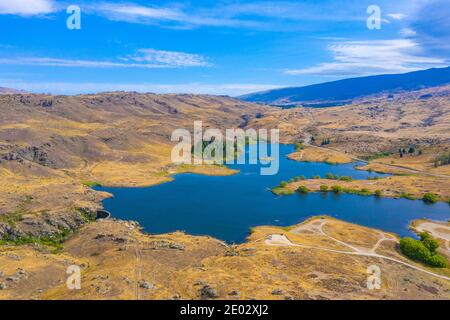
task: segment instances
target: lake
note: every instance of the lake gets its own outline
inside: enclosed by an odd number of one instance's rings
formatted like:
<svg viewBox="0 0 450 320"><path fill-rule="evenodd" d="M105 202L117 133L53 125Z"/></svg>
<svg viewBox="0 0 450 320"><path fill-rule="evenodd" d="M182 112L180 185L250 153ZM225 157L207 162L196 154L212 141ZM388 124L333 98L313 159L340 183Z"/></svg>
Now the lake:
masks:
<svg viewBox="0 0 450 320"><path fill-rule="evenodd" d="M306 195L275 196L269 190L284 180L303 175L308 178L318 175L324 177L328 173L344 176L351 176L355 179L365 179L370 176L384 176L379 174L356 170L356 164L335 165L290 161L286 156L294 151L293 145L280 145L280 169L278 174L273 176L261 176L259 165L230 165L229 167L240 171L237 175L222 177L215 177L191 174L177 174L174 181L152 187L138 188L120 188L98 187L94 189L113 193L114 198L104 200L104 207L116 218L138 221L148 233L165 233L181 230L193 235L208 235L232 243L242 243L248 235L251 227L265 225L287 226L296 224L312 216L319 215L327 215L351 222L396 233L402 236L415 236L407 227L412 220L423 218L438 220L450 220L450 207L448 203L425 204L422 200L414 201L403 199L379 198L345 194L339 195L332 194L310 193Z"/></svg>

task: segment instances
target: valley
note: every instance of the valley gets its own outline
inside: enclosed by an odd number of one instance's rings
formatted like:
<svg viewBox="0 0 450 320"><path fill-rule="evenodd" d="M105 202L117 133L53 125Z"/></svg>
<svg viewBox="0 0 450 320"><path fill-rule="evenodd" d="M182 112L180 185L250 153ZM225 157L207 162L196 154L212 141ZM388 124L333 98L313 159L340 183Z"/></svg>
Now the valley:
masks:
<svg viewBox="0 0 450 320"><path fill-rule="evenodd" d="M449 281L432 275L449 276L448 269L430 268L406 258L401 254L395 241L378 242L380 231L327 217L327 234L341 241L355 241L352 245L373 248L392 260L377 256L343 255L338 252L349 249L323 235L286 227L300 221L300 215L279 226L255 227L246 240L233 245L211 237L179 232L149 234L128 218L95 221L95 213L112 194L97 188L140 188L158 185L170 187L167 183L188 173L207 175L213 179L239 176L243 168L212 165L196 166L174 166L170 161L170 133L177 128L192 128L193 120L202 120L207 127L226 129L232 127L279 129L283 143L299 144L297 151L292 150L285 161L316 164L324 161L320 179L312 177L316 170L300 181L292 181L285 187L295 192L301 185L318 192L323 184L330 188L337 183L335 179L326 179L326 172L339 169L334 164L349 165L357 159L367 159L368 163L358 165L361 177L337 182L348 190L375 192L380 189L383 197L403 198L405 194L420 200L426 192L436 194L439 209L450 199L448 165L434 166L434 159L449 150L449 88L445 86L389 96L383 95L347 106L321 109L302 108L283 110L224 97L185 95L157 95L119 92L93 95L61 96L18 94L0 96L1 117L0 122L0 233L3 239L0 246L0 298L5 299L265 299L397 299L402 298L449 299ZM65 283L67 267L73 264L82 266L82 291L68 291ZM383 285L380 291L367 290L367 267L374 263L383 270ZM282 179L276 176L262 188L274 188ZM284 173L286 181L302 173L294 169ZM327 203L311 194L309 208L315 203ZM377 175L370 172L389 173L374 180L364 179ZM414 153L399 154L398 150L413 147ZM321 217L303 216L307 224ZM264 191L264 199L274 199L269 191ZM306 200L282 197L286 202ZM272 243L273 239L280 239L281 243ZM409 268L404 264L413 264L416 268ZM347 198L356 203L359 198ZM330 215L334 212L315 212Z"/></svg>

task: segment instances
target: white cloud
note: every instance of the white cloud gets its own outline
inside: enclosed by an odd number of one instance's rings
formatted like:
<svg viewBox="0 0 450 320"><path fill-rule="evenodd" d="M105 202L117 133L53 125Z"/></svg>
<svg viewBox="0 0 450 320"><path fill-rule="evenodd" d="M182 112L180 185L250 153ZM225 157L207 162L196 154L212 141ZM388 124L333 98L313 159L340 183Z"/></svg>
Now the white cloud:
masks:
<svg viewBox="0 0 450 320"><path fill-rule="evenodd" d="M83 11L105 17L110 20L178 28L189 28L205 26L212 27L256 28L269 30L280 29L292 31L302 26L305 21L322 21L326 22L335 21L365 21L366 17L357 7L343 6L337 2L329 1L325 4L320 4L295 1L248 1L244 2L234 1L218 1L213 5L198 5L194 6L190 4L161 6L135 4L137 3L118 3L104 2L83 6Z"/></svg>
<svg viewBox="0 0 450 320"><path fill-rule="evenodd" d="M174 67L203 67L210 66L205 57L197 54L193 54L180 52L176 52L166 51L151 49L139 49L136 55L129 56L124 60L130 60L141 63L145 63L159 65L164 65Z"/></svg>
<svg viewBox="0 0 450 320"><path fill-rule="evenodd" d="M206 58L200 55L180 52L163 51L152 49L139 49L136 54L121 58L111 61L71 59L63 59L47 57L26 57L4 58L0 58L0 64L30 65L37 66L66 67L108 68L146 68L150 69L159 68L171 68L194 67L206 67L210 66Z"/></svg>
<svg viewBox="0 0 450 320"><path fill-rule="evenodd" d="M0 3L0 14L7 14L25 16L43 15L56 11L54 4L52 0L2 0Z"/></svg>
<svg viewBox="0 0 450 320"><path fill-rule="evenodd" d="M162 94L171 93L180 93L203 94L221 95L238 96L254 92L262 91L279 88L279 85L263 84L234 83L216 84L196 83L174 84L164 84L142 83L135 84L131 83L95 83L83 82L79 83L65 82L27 82L19 80L6 79L0 80L0 87L8 87L38 93L67 94L73 94L92 93L116 91L132 91L144 93L149 92Z"/></svg>
<svg viewBox="0 0 450 320"><path fill-rule="evenodd" d="M322 63L316 66L303 69L291 70L285 70L285 74L296 75L306 75L347 76L380 74L383 73L400 73L407 72L434 67L442 67L447 65L446 60L438 58L423 56L421 47L414 41L410 39L395 39L391 40L361 41L349 41L332 44L328 46L328 50L333 54L333 62Z"/></svg>
<svg viewBox="0 0 450 320"><path fill-rule="evenodd" d="M399 33L404 37L413 37L417 35L417 32L410 28L405 28L401 29Z"/></svg>
<svg viewBox="0 0 450 320"><path fill-rule="evenodd" d="M166 7L144 6L136 4L101 3L99 4L83 6L87 11L105 17L110 20L144 24L164 24L170 26L182 26L186 27L193 26L255 26L260 24L256 22L226 18L216 12L188 12L176 7Z"/></svg>
<svg viewBox="0 0 450 320"><path fill-rule="evenodd" d="M395 20L402 20L407 17L406 16L406 15L402 13L389 13L391 14L387 14L387 16Z"/></svg>

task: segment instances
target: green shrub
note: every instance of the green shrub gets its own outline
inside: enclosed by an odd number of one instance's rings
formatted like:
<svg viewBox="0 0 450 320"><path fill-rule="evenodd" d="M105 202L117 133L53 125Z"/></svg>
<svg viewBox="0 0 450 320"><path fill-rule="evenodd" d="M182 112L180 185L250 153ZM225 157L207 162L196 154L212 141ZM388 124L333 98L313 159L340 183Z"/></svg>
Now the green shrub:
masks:
<svg viewBox="0 0 450 320"><path fill-rule="evenodd" d="M446 152L440 155L435 158L434 163L436 167L441 166L447 165L450 164L450 152Z"/></svg>
<svg viewBox="0 0 450 320"><path fill-rule="evenodd" d="M290 195L294 194L294 191L291 189L280 187L276 187L272 189L271 192L276 195Z"/></svg>
<svg viewBox="0 0 450 320"><path fill-rule="evenodd" d="M280 182L279 187L284 188L289 184L285 181L281 181L283 182Z"/></svg>
<svg viewBox="0 0 450 320"><path fill-rule="evenodd" d="M336 194L341 194L343 192L343 188L342 187L338 185L334 185L333 187L332 185L332 191Z"/></svg>
<svg viewBox="0 0 450 320"><path fill-rule="evenodd" d="M403 193L399 196L402 198L404 198L410 200L416 200L417 198L413 195L405 193Z"/></svg>
<svg viewBox="0 0 450 320"><path fill-rule="evenodd" d="M97 182L93 181L83 181L82 184L86 186L91 188L94 187L101 187L101 184Z"/></svg>
<svg viewBox="0 0 450 320"><path fill-rule="evenodd" d="M301 194L307 194L310 190L305 186L300 186L296 191Z"/></svg>
<svg viewBox="0 0 450 320"><path fill-rule="evenodd" d="M423 245L423 243L417 240L410 238L402 238L400 241L400 248L403 254L414 260L423 261L427 261L425 260L429 259L430 253L428 249Z"/></svg>
<svg viewBox="0 0 450 320"><path fill-rule="evenodd" d="M350 182L354 180L353 179L351 176L343 176L338 180Z"/></svg>
<svg viewBox="0 0 450 320"><path fill-rule="evenodd" d="M333 180L337 180L339 177L331 173L329 173L326 175L326 179Z"/></svg>
<svg viewBox="0 0 450 320"><path fill-rule="evenodd" d="M320 187L320 191L323 192L328 192L329 191L329 187L326 185L321 185Z"/></svg>
<svg viewBox="0 0 450 320"><path fill-rule="evenodd" d="M437 195L433 193L425 193L422 199L423 199L424 202L429 203L436 203L437 201Z"/></svg>
<svg viewBox="0 0 450 320"><path fill-rule="evenodd" d="M432 255L429 259L428 264L431 266L439 268L447 268L449 265L447 259L441 255L435 254L436 255Z"/></svg>
<svg viewBox="0 0 450 320"><path fill-rule="evenodd" d="M313 179L321 179L321 176L320 175L317 175L313 176Z"/></svg>
<svg viewBox="0 0 450 320"><path fill-rule="evenodd" d="M438 247L439 249L439 244L436 240L432 239L429 233L427 232L421 232L420 235L421 241L424 245L432 254L436 254Z"/></svg>
<svg viewBox="0 0 450 320"><path fill-rule="evenodd" d="M374 194L375 194L376 197L381 197L382 195L382 191L380 190L376 190Z"/></svg>
<svg viewBox="0 0 450 320"><path fill-rule="evenodd" d="M368 161L376 160L377 159L387 157L391 155L391 153L387 152L380 152L378 153L363 157L362 158Z"/></svg>
<svg viewBox="0 0 450 320"><path fill-rule="evenodd" d="M402 253L406 256L414 260L422 262L431 266L441 268L448 267L448 261L444 257L429 250L425 244L429 245L430 243L425 242L417 240L410 238L402 238L400 241L400 248ZM427 237L427 241L432 239L428 238ZM432 247L434 248L434 243Z"/></svg>
<svg viewBox="0 0 450 320"><path fill-rule="evenodd" d="M304 149L304 145L301 143L296 143L295 146L295 150L297 151L302 150Z"/></svg>

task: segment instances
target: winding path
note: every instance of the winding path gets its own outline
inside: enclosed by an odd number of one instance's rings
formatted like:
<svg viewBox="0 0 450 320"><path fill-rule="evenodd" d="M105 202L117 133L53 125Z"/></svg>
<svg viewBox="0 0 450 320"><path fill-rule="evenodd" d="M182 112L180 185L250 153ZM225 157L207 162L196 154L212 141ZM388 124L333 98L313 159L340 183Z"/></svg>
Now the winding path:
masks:
<svg viewBox="0 0 450 320"><path fill-rule="evenodd" d="M275 246L291 246L324 251L341 254L378 258L398 263L413 269L440 279L450 281L450 277L440 275L395 258L378 254L375 252L383 241L396 241L398 240L390 236L386 238L386 234L380 233L381 237L375 245L371 249L363 248L358 248L349 244L334 238L326 234L323 230L323 226L326 225L327 221L323 221L320 225L313 223L318 221L314 221L298 227L290 231L293 233L299 233L303 231L309 231L326 237L336 242L353 250L354 251L347 251L313 246L294 243L287 238L286 235L271 235L265 240L266 245Z"/></svg>

